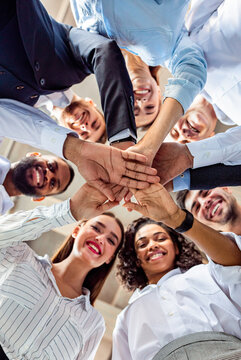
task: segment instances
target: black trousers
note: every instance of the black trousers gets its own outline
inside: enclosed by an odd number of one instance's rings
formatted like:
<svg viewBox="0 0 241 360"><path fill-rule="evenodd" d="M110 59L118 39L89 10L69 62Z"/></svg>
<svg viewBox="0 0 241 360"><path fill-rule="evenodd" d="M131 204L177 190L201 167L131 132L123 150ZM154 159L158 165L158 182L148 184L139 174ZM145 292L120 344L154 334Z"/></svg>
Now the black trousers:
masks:
<svg viewBox="0 0 241 360"><path fill-rule="evenodd" d="M9 359L4 352L1 346L0 347L0 359L3 360L9 360Z"/></svg>

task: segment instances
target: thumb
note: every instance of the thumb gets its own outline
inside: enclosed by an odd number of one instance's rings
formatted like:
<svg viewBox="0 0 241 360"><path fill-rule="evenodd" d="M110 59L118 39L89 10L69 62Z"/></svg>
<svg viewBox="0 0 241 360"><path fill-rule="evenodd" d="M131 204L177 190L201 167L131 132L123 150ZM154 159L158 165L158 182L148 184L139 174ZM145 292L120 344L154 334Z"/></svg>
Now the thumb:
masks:
<svg viewBox="0 0 241 360"><path fill-rule="evenodd" d="M144 216L144 208L140 205L136 203L135 203L129 201L129 202L124 203L126 204L121 205L129 210L134 210L143 214Z"/></svg>
<svg viewBox="0 0 241 360"><path fill-rule="evenodd" d="M119 203L118 201L109 201L104 204L99 206L98 209L102 213L107 211L120 204Z"/></svg>
<svg viewBox="0 0 241 360"><path fill-rule="evenodd" d="M94 181L90 184L96 188L106 196L109 200L110 201L114 201L115 199L114 193L113 192L111 188L110 189L110 184L107 184L105 183L101 180L98 180Z"/></svg>

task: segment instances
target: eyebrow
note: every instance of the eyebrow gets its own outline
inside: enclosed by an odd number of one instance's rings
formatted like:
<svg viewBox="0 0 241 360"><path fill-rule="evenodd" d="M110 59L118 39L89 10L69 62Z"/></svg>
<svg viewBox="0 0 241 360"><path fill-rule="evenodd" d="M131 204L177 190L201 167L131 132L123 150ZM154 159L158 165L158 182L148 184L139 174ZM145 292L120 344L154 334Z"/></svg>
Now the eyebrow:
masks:
<svg viewBox="0 0 241 360"><path fill-rule="evenodd" d="M197 202L196 199L201 195L203 190L199 190L198 194L196 195L195 200L192 205L191 208L191 213L192 211L195 206Z"/></svg>
<svg viewBox="0 0 241 360"><path fill-rule="evenodd" d="M118 237L115 233L111 231L112 232L110 232L113 237L118 241ZM104 229L107 227L102 223L98 221L97 222L99 225L100 226Z"/></svg>
<svg viewBox="0 0 241 360"><path fill-rule="evenodd" d="M158 231L160 232L155 232L153 235L155 236L161 234L167 235L166 234L165 232ZM144 236L139 238L138 237L137 241L146 239L148 237Z"/></svg>

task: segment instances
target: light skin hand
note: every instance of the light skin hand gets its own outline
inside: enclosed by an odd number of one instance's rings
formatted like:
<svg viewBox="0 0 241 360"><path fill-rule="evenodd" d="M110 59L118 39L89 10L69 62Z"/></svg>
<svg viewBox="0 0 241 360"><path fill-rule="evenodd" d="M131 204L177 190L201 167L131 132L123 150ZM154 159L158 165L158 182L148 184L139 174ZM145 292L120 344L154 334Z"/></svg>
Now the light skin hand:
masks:
<svg viewBox="0 0 241 360"><path fill-rule="evenodd" d="M156 175L156 170L145 165L146 160L145 156L132 153L128 151L123 151L102 144L87 142L71 136L67 136L64 145L64 156L71 161L77 166L80 173L86 180L89 184L98 189L112 201L115 200L114 194L109 185L110 184L118 184L124 186L138 188L143 188L148 187L150 183L159 182L159 178Z"/></svg>
<svg viewBox="0 0 241 360"><path fill-rule="evenodd" d="M190 152L187 146L185 145L172 142L166 142L161 145L155 157L153 163L153 167L157 168L157 173L160 178L161 184L165 184L174 178L179 175L187 169L193 167L193 157Z"/></svg>
<svg viewBox="0 0 241 360"><path fill-rule="evenodd" d="M130 141L125 141L121 142L118 142L114 143L113 142L111 146L121 150L125 150L135 145L135 143Z"/></svg>
<svg viewBox="0 0 241 360"><path fill-rule="evenodd" d="M71 197L70 202L70 209L73 216L77 221L83 219L89 219L93 217L97 216L106 211L108 211L120 203L117 201L106 201L108 200L106 196L98 190L94 188L86 183L76 192L76 194ZM116 185L111 185L114 193L118 190Z"/></svg>
<svg viewBox="0 0 241 360"><path fill-rule="evenodd" d="M139 212L145 216L149 217L157 221L161 221L168 226L174 229L182 224L187 214L177 206L165 188L160 184L153 184L148 189L140 190L132 190L139 204L129 202L129 203L122 205L125 207ZM212 259L216 263L226 266L241 265L241 252L237 245L228 237L194 219L193 226L184 234L190 239Z"/></svg>

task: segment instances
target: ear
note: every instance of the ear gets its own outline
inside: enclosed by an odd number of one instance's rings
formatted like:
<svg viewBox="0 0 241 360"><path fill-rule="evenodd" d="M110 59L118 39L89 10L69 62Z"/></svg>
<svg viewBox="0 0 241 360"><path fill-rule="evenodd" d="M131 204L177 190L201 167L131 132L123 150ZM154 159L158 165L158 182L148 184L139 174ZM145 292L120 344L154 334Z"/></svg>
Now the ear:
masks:
<svg viewBox="0 0 241 360"><path fill-rule="evenodd" d="M26 154L26 157L37 156L42 156L42 154L38 152L30 152Z"/></svg>
<svg viewBox="0 0 241 360"><path fill-rule="evenodd" d="M39 202L44 200L45 198L45 196L40 196L42 197L32 197L31 200L35 202Z"/></svg>
<svg viewBox="0 0 241 360"><path fill-rule="evenodd" d="M87 97L85 97L85 101L89 103L90 105L95 106L96 106L96 105L91 98Z"/></svg>
<svg viewBox="0 0 241 360"><path fill-rule="evenodd" d="M79 232L80 228L80 226L76 226L72 232L72 237L75 238L76 238Z"/></svg>
<svg viewBox="0 0 241 360"><path fill-rule="evenodd" d="M222 189L226 192L230 194L232 194L232 190L228 187L222 187Z"/></svg>
<svg viewBox="0 0 241 360"><path fill-rule="evenodd" d="M175 255L179 255L179 250L177 244L174 244L175 250Z"/></svg>

